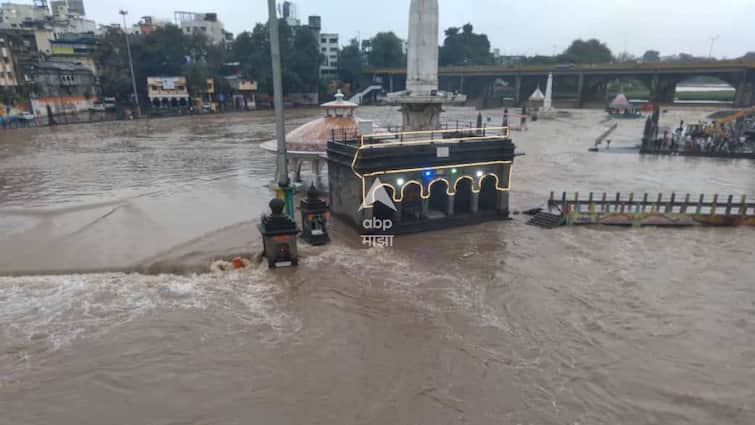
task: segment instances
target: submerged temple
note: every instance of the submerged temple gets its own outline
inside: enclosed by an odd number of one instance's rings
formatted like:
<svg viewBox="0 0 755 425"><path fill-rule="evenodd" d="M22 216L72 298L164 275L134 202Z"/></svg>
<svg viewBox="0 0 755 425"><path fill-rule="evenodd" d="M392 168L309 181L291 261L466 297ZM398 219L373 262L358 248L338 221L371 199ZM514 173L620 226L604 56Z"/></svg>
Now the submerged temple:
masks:
<svg viewBox="0 0 755 425"><path fill-rule="evenodd" d="M515 150L508 128L462 128L441 124L443 98L438 95L438 0L412 0L410 10L407 92L400 100L403 120L403 132L375 134L365 130L333 134L327 145L327 151L331 212L364 232L375 233L367 224L375 219L392 222L392 227L383 233L394 234L418 232L508 218L512 173Z"/></svg>

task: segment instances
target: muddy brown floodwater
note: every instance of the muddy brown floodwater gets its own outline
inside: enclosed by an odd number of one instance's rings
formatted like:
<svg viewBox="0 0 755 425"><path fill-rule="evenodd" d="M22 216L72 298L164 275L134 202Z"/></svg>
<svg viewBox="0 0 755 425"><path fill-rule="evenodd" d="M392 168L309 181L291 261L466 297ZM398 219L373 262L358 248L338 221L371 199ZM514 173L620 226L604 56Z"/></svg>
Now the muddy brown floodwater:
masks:
<svg viewBox="0 0 755 425"><path fill-rule="evenodd" d="M0 424L293 424L751 424L755 422L755 237L753 229L644 229L566 228L547 231L525 225L523 219L398 238L393 250L364 250L354 232L336 224L333 244L325 248L304 247L300 268L272 273L263 267L225 274L190 274L207 267L208 258L258 250L259 239L253 227L270 196L273 158L258 147L274 133L271 113L246 114L70 126L0 132L0 275L0 342ZM512 201L515 210L541 205L551 190L755 195L755 164L751 161L639 156L636 151L642 121L621 121L608 154L586 152L605 124L602 112L579 110L568 119L532 122L529 132L513 133L521 156L515 162ZM361 108L360 116L395 125L400 117L394 108ZM673 110L664 115L664 125L703 118L710 110ZM474 109L448 107L447 119L475 120ZM317 115L317 111L289 112L292 127ZM501 121L500 110L484 112L493 125Z"/></svg>

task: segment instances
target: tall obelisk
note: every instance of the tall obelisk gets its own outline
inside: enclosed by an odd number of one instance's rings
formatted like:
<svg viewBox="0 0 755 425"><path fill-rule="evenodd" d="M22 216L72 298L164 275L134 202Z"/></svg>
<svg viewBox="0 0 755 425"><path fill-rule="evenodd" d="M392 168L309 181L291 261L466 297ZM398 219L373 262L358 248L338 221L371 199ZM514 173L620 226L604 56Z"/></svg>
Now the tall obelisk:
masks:
<svg viewBox="0 0 755 425"><path fill-rule="evenodd" d="M438 45L439 31L438 0L412 0L410 8L408 53L407 58L407 68L406 95L401 98L404 131L434 130L440 128L440 114L442 110L443 99L437 95L438 89Z"/></svg>

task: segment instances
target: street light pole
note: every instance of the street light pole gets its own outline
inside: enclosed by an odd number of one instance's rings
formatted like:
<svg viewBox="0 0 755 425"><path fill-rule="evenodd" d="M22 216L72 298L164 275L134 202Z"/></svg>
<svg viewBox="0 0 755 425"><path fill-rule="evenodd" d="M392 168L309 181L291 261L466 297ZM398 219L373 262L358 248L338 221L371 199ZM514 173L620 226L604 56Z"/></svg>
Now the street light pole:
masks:
<svg viewBox="0 0 755 425"><path fill-rule="evenodd" d="M128 55L131 76L133 93L134 98L136 106L137 117L141 117L141 109L138 96L133 63L132 55L131 50L130 43L127 31L126 16L129 12L125 10L120 10L119 12L123 18L123 27L124 35L126 40Z"/></svg>
<svg viewBox="0 0 755 425"><path fill-rule="evenodd" d="M268 0L268 12L269 18L268 22L270 34L273 78L274 100L275 117L276 121L277 151L277 179L278 187L277 189L278 197L285 202L287 214L293 219L294 214L293 191L291 187L288 174L287 153L285 134L285 122L282 87L282 77L280 51L279 28L278 19L276 9L276 0Z"/></svg>
<svg viewBox="0 0 755 425"><path fill-rule="evenodd" d="M712 55L714 44L720 37L720 35L717 35L710 38L711 44L710 43L709 58L713 59L712 58Z"/></svg>

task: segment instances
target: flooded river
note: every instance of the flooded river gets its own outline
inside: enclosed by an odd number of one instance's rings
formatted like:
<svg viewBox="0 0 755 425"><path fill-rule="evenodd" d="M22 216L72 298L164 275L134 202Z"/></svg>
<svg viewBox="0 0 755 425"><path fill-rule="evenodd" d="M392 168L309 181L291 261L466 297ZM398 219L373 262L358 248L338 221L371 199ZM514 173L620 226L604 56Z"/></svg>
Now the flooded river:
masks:
<svg viewBox="0 0 755 425"><path fill-rule="evenodd" d="M272 273L264 267L221 275L199 274L212 258L259 251L260 241L254 226L269 199L274 160L258 146L274 134L271 113L257 113L31 129L0 132L0 276L0 358L0 425L21 424L293 424L755 424L755 232L751 229L635 229L565 228L547 231L527 226L522 215L510 221L398 238L393 250L366 250L354 232L336 223L333 244L325 248L303 247L300 268ZM521 156L515 164L511 207L520 210L542 205L550 190L755 195L755 165L752 161L638 156L636 149L643 121L621 120L609 152L586 152L606 125L602 112L579 110L569 118L531 123L529 131L513 133ZM361 108L359 116L395 126L400 118L395 108ZM668 111L662 125L702 119L710 110ZM447 119L475 120L476 110L448 107ZM318 110L290 112L291 128L313 118ZM496 126L502 111L484 111Z"/></svg>

